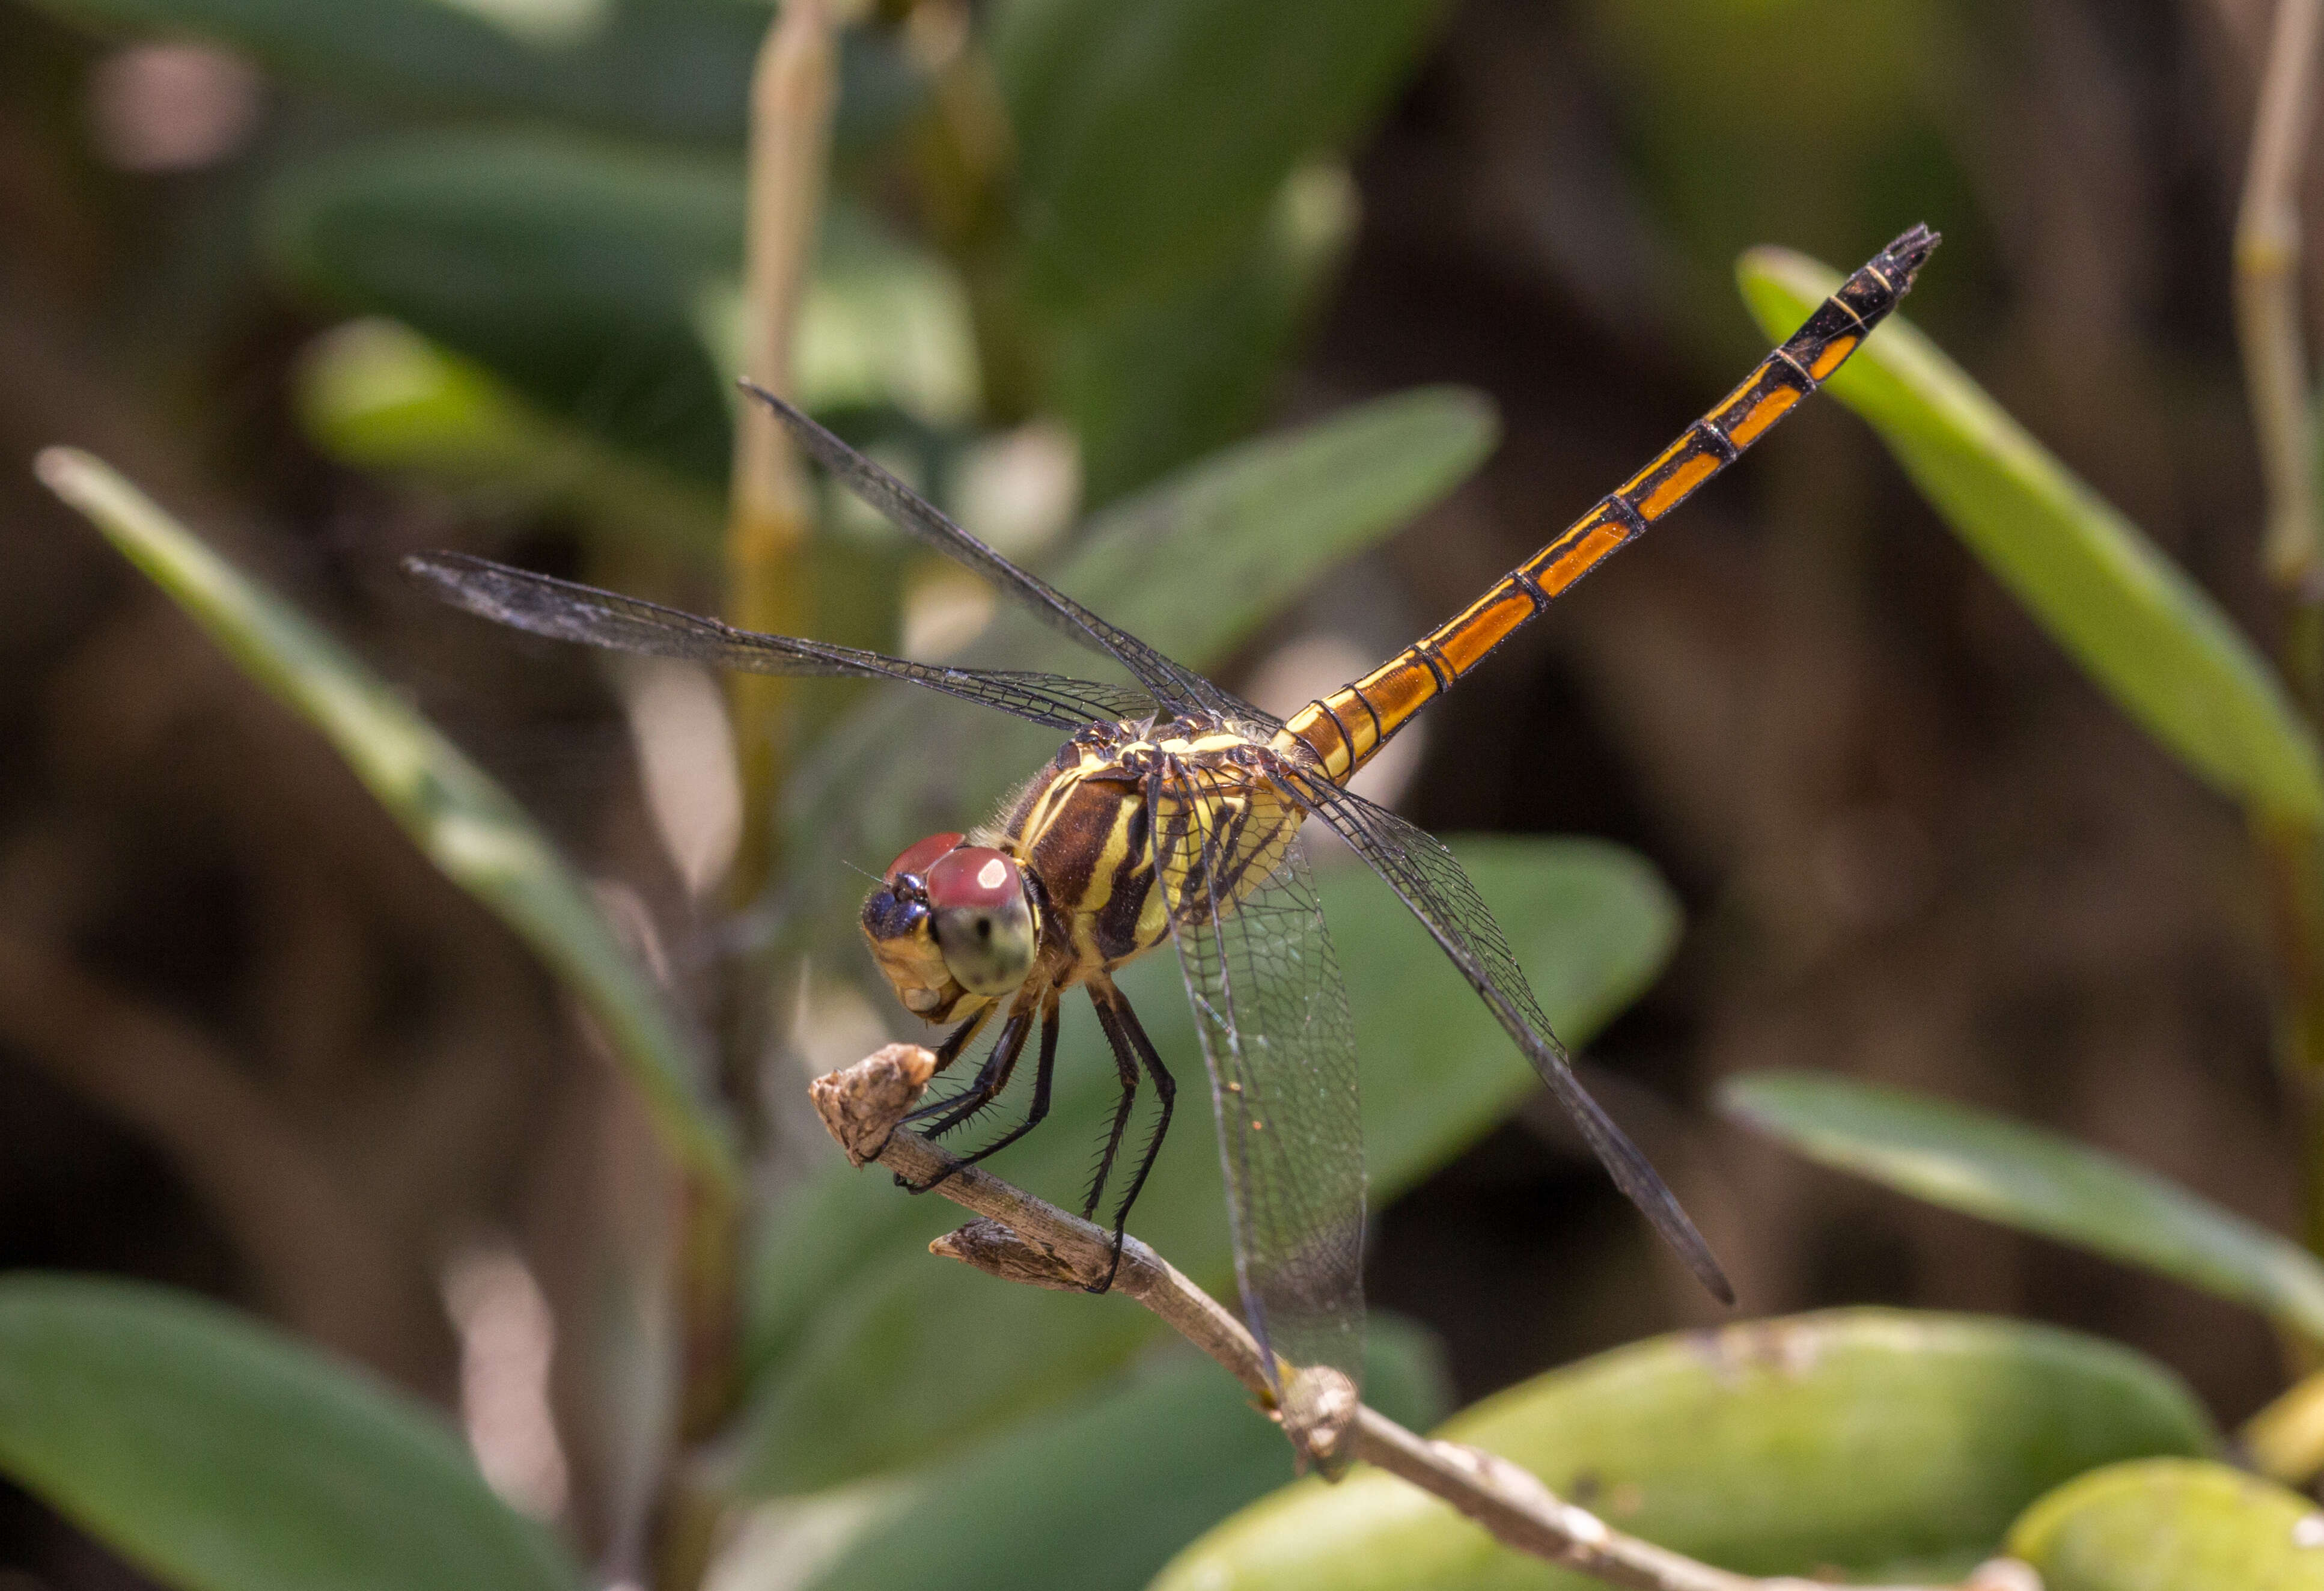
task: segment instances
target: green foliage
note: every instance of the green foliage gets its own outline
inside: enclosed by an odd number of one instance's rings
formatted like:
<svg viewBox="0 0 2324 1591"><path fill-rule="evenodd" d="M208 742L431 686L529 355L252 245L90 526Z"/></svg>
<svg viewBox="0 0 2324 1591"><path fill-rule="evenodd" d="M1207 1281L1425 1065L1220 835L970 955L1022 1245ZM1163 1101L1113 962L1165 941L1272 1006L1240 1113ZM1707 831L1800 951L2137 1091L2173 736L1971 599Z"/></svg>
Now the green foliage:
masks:
<svg viewBox="0 0 2324 1591"><path fill-rule="evenodd" d="M1820 1162L1872 1179L1925 1200L2107 1254L2261 1310L2312 1341L2324 1342L2324 1265L2297 1245L2160 1178L2055 1134L1935 1099L1824 1075L1777 1073L1735 1079L1721 1091L1726 1110Z"/></svg>
<svg viewBox="0 0 2324 1591"><path fill-rule="evenodd" d="M0 1280L0 1467L158 1578L196 1591L580 1591L586 1577L543 1530L509 1510L486 1488L460 1441L437 1417L356 1372L218 1307L146 1285L19 1272Z"/></svg>
<svg viewBox="0 0 2324 1591"><path fill-rule="evenodd" d="M295 400L307 435L327 455L354 467L446 490L490 514L543 509L572 514L595 534L710 550L724 516L723 503L709 486L658 467L543 412L508 387L487 367L451 353L394 320L368 318L341 325L309 346L299 372Z"/></svg>
<svg viewBox="0 0 2324 1591"><path fill-rule="evenodd" d="M642 1094L669 1153L699 1174L730 1185L738 1176L729 1128L698 1088L699 1058L655 989L613 939L582 883L513 800L339 644L223 560L120 476L88 455L60 448L41 455L41 476L206 630L253 680L314 725L434 865L503 918L563 980L594 1017Z"/></svg>
<svg viewBox="0 0 2324 1591"><path fill-rule="evenodd" d="M759 1374L747 1471L752 1485L768 1492L805 1492L955 1447L1108 1374L1154 1334L1155 1321L1130 1303L999 1285L978 1272L928 1263L925 1243L958 1220L951 1207L902 1198L886 1178L839 1168L803 1190L772 1218L759 1259L751 1342ZM1389 1201L1508 1114L1538 1083L1480 1003L1380 885L1357 867L1324 869L1318 883L1351 993L1363 1067L1365 1149L1374 1200ZM1532 976L1544 1007L1567 1038L1581 1042L1652 981L1676 939L1677 910L1652 870L1619 849L1594 842L1493 839L1455 846ZM1232 1278L1216 1151L1198 1106L1183 1116L1139 1206L1137 1231L1199 1282L1231 1290ZM1077 1011L1066 1026L1050 1124L991 1162L1001 1175L1063 1203L1074 1200L1085 1178L1089 1135L1104 1118L1118 1087L1092 1020ZM1127 968L1120 981L1165 1057L1197 1052L1179 974L1166 952Z"/></svg>
<svg viewBox="0 0 2324 1591"><path fill-rule="evenodd" d="M604 5L588 0L511 0L496 5L456 5L435 0L368 0L358 5L317 5L306 0L43 0L60 14L109 29L191 32L231 45L273 69L336 94L412 110L542 115L623 132L681 137L738 137L742 130L750 61L771 8L708 0L630 0Z"/></svg>
<svg viewBox="0 0 2324 1591"><path fill-rule="evenodd" d="M724 376L713 367L702 343L700 317L716 283L740 272L742 219L741 169L732 160L646 152L536 133L419 133L367 144L296 169L274 188L267 242L277 268L309 294L346 309L392 316L492 369L535 403L619 445L710 482L724 482L729 449Z"/></svg>
<svg viewBox="0 0 2324 1591"><path fill-rule="evenodd" d="M1074 426L1082 453L1085 500L1097 506L1246 434L1262 416L1278 370L1292 350L1353 231L1356 205L1351 180L1338 166L1315 166L1294 172L1278 190L1268 214L1246 245L1218 265L1164 292L1059 334L1049 400Z"/></svg>
<svg viewBox="0 0 2324 1591"><path fill-rule="evenodd" d="M1305 165L1341 147L1378 115L1418 56L1442 8L1440 0L1293 0L1256 7L1228 0L1159 0L1128 7L1100 0L1012 0L996 12L990 45L1019 153L1006 204L1011 226L1001 274L1028 336L1044 403L1070 421L1083 444L1090 500L1100 504L1233 438L1254 421L1353 219L1344 185Z"/></svg>
<svg viewBox="0 0 2324 1591"><path fill-rule="evenodd" d="M2072 475L1902 315L1892 316L1830 383L1829 391L1871 423L1910 476L1968 547L2130 717L2207 782L2267 814L2314 823L2324 819L2324 754L2277 678L2209 598L2137 529ZM1784 250L1763 249L1746 254L1738 269L1745 298L1770 336L1787 336L1841 280L1826 266Z"/></svg>
<svg viewBox="0 0 2324 1591"><path fill-rule="evenodd" d="M1283 180L1300 161L1345 141L1373 116L1409 65L1439 7L1437 0L1293 0L1255 8L1232 0L1159 0L1127 8L1106 0L1009 0L995 20L991 46L1020 151L1014 204L1028 300L1050 314L1087 321L1115 306L1157 297L1240 247L1257 229Z"/></svg>
<svg viewBox="0 0 2324 1591"><path fill-rule="evenodd" d="M1621 1530L1741 1573L1944 1577L1990 1553L2018 1511L2056 1484L2115 1458L2205 1453L2215 1441L2201 1408L2174 1375L2128 1350L2064 1331L1997 1318L1850 1309L1660 1338L1618 1349L1524 1383L1468 1410L1436 1434L1508 1457ZM1544 1588L1581 1591L1598 1583L1502 1548L1448 1508L1394 1477L1367 1470L1333 1487L1304 1481L1234 1517L1185 1550L1155 1583L1156 1591L1307 1591Z"/></svg>
<svg viewBox="0 0 2324 1591"><path fill-rule="evenodd" d="M2008 1550L2037 1569L2045 1591L2225 1591L2231 1587L2265 1587L2267 1591L2313 1591L2324 1586L2324 1521L2311 1498L2220 1464L2158 1458L2101 1468L2062 1486L2028 1511L2009 1533Z"/></svg>
<svg viewBox="0 0 2324 1591"><path fill-rule="evenodd" d="M929 1468L763 1506L729 1571L747 1579L781 1565L787 1582L810 1591L1011 1591L1025 1586L1071 1586L1076 1591L1137 1591L1182 1545L1213 1522L1278 1486L1291 1475L1291 1454L1276 1427L1258 1412L1238 1383L1213 1364L1179 1352ZM1432 1337L1396 1318L1374 1316L1367 1345L1367 1401L1394 1420L1422 1427L1442 1417L1449 1397Z"/></svg>

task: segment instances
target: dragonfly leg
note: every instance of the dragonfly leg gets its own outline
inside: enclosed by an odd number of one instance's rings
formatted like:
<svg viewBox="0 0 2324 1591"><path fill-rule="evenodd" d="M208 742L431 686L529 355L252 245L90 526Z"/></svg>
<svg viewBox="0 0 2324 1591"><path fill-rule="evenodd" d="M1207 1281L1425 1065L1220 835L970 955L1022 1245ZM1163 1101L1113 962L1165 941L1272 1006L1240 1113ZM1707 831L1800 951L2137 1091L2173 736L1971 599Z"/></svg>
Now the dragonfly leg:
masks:
<svg viewBox="0 0 2324 1591"><path fill-rule="evenodd" d="M1139 1062L1120 1022L1121 1006L1118 991L1102 990L1093 979L1089 985L1091 1000L1115 1059L1122 1091L1106 1144L1100 1157L1082 1213L1084 1219L1094 1219L1135 1103L1139 1078Z"/></svg>
<svg viewBox="0 0 2324 1591"><path fill-rule="evenodd" d="M1119 1267L1128 1217L1153 1167L1168 1130L1175 1103L1176 1084L1127 1000L1108 981L1102 989L1093 983L1091 996L1115 1054L1124 1082L1123 1100L1084 1215L1087 1219L1093 1212L1134 1102L1139 1062L1153 1078L1161 1110L1146 1150L1114 1214L1111 1260L1105 1279L1087 1290L1100 1293L1109 1290Z"/></svg>
<svg viewBox="0 0 2324 1591"><path fill-rule="evenodd" d="M991 1103L1007 1083L1029 1032L1033 1013L1029 1008L1013 1013L988 1059L972 1084L961 1095L919 1108L902 1118L907 1124L943 1113L926 1135L934 1138L955 1127ZM916 1184L899 1173L895 1179L897 1186L918 1194L932 1189L967 1162L955 1161L927 1182Z"/></svg>
<svg viewBox="0 0 2324 1591"><path fill-rule="evenodd" d="M1042 1013L1041 1045L1036 1070L1034 1094L1025 1119L989 1144L960 1158L927 1187L932 1187L962 1168L976 1164L1020 1139L1044 1120L1048 1112L1059 1030L1059 1006L1054 989L1046 995ZM1007 1085L1005 1077L995 1093Z"/></svg>
<svg viewBox="0 0 2324 1591"><path fill-rule="evenodd" d="M946 1037L936 1053L932 1073L941 1073L951 1066L987 1022L997 1006L986 1004Z"/></svg>
<svg viewBox="0 0 2324 1591"><path fill-rule="evenodd" d="M919 1105L900 1118L905 1124L914 1124L940 1117L924 1134L934 1139L948 1133L989 1104L1007 1085L1029 1029L1033 1013L1028 1010L1012 1013L992 1050L973 1081L959 1093ZM938 1070L945 1064L939 1051Z"/></svg>

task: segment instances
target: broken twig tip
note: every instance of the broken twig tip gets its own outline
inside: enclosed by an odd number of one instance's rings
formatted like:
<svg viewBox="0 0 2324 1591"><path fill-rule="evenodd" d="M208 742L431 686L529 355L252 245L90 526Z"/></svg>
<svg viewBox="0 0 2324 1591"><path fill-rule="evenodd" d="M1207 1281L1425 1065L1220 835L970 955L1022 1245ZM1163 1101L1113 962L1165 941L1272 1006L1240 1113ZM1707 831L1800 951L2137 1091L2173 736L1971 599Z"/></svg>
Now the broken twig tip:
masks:
<svg viewBox="0 0 2324 1591"><path fill-rule="evenodd" d="M917 1103L935 1068L935 1054L924 1046L893 1042L853 1065L815 1079L808 1086L813 1103L826 1129L858 1169L880 1157L899 1121Z"/></svg>
<svg viewBox="0 0 2324 1591"><path fill-rule="evenodd" d="M930 1242L931 1253L962 1262L999 1279L1062 1291L1084 1291L1091 1283L1066 1258L1047 1248L1028 1241L1003 1223L989 1218L980 1218Z"/></svg>

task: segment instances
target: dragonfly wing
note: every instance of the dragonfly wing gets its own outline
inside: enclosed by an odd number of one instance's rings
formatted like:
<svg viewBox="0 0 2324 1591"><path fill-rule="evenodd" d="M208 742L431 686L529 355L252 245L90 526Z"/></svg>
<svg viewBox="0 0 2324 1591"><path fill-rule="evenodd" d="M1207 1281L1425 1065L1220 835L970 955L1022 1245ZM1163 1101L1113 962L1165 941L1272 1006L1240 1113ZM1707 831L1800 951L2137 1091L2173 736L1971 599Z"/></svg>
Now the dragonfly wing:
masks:
<svg viewBox="0 0 2324 1591"><path fill-rule="evenodd" d="M740 630L712 619L464 554L432 552L406 558L403 568L445 599L472 614L533 634L616 651L680 659L757 673L904 680L1054 727L1074 729L1095 721L1142 717L1152 708L1146 693L1131 689L1029 672L947 668L823 643Z"/></svg>
<svg viewBox="0 0 2324 1591"><path fill-rule="evenodd" d="M1711 1293L1732 1304L1733 1289L1706 1242L1652 1164L1579 1083L1566 1052L1543 1013L1502 931L1451 850L1433 836L1386 809L1323 779L1278 772L1277 783L1298 806L1330 824L1400 897L1471 983L1569 1114L1621 1190L1642 1211Z"/></svg>
<svg viewBox="0 0 2324 1591"><path fill-rule="evenodd" d="M1194 671L1113 625L1022 569L964 529L889 472L788 402L747 380L742 388L772 411L790 430L800 446L859 496L914 538L1010 591L1048 624L1121 663L1157 701L1165 706L1233 714L1237 699Z"/></svg>
<svg viewBox="0 0 2324 1591"><path fill-rule="evenodd" d="M1265 1349L1295 1365L1331 1364L1361 1385L1364 1176L1355 1050L1345 989L1294 828L1296 819L1263 783L1254 791L1203 771L1163 769L1148 791L1156 875L1169 908L1179 960L1204 1052L1216 1111L1238 1276L1248 1323ZM1267 810L1252 810L1254 792Z"/></svg>

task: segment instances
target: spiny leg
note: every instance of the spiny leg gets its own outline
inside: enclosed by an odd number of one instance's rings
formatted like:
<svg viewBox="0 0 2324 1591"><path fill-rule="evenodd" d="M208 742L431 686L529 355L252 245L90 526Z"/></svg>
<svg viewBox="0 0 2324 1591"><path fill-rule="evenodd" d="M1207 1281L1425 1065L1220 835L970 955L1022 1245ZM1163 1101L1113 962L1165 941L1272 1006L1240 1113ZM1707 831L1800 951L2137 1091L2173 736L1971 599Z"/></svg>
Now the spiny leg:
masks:
<svg viewBox="0 0 2324 1591"><path fill-rule="evenodd" d="M959 1160L941 1175L948 1176L959 1169L978 1163L1018 1141L1043 1121L1048 1112L1059 1031L1059 1004L1054 989L1046 995L1042 1011L1041 1045L1037 1066L1033 1097L1025 1119L993 1142Z"/></svg>
<svg viewBox="0 0 2324 1591"><path fill-rule="evenodd" d="M1029 1007L1013 1013L986 1062L971 1086L959 1096L920 1108L902 1119L908 1123L939 1110L946 1113L927 1134L932 1138L950 1130L985 1105L1004 1087L1029 1031L1033 1011ZM916 1184L899 1173L895 1178L896 1185L914 1193L927 1192L961 1168L957 1161L926 1183Z"/></svg>
<svg viewBox="0 0 2324 1591"><path fill-rule="evenodd" d="M1114 1215L1111 1259L1105 1278L1088 1290L1100 1293L1109 1290L1119 1267L1128 1216L1157 1159L1173 1115L1176 1083L1127 1000L1108 981L1101 990L1093 985L1092 998L1120 1059L1125 1047L1136 1054L1154 1080L1161 1111L1145 1152ZM1133 1080L1125 1087L1124 1112L1117 1119L1114 1140L1117 1144L1135 1085ZM1092 1209L1097 1203L1093 1189Z"/></svg>
<svg viewBox="0 0 2324 1591"><path fill-rule="evenodd" d="M981 1031L998 1007L988 1003L947 1036L936 1052L932 1074L940 1074L950 1067Z"/></svg>
<svg viewBox="0 0 2324 1591"><path fill-rule="evenodd" d="M933 1139L946 1133L989 1104L1006 1086L1030 1027L1033 1013L1030 1008L1013 1011L993 1049L972 1082L959 1093L920 1105L901 1118L906 1124L915 1124L937 1116L936 1124L924 1130L925 1135ZM944 1062L939 1055L938 1070Z"/></svg>
<svg viewBox="0 0 2324 1591"><path fill-rule="evenodd" d="M1105 1147L1101 1155L1082 1213L1084 1219L1094 1219L1135 1103L1139 1076L1139 1060L1121 1026L1118 1013L1093 981L1089 986L1091 1000L1115 1059L1122 1092ZM1118 1264L1119 1244L1117 1240L1115 1259Z"/></svg>

